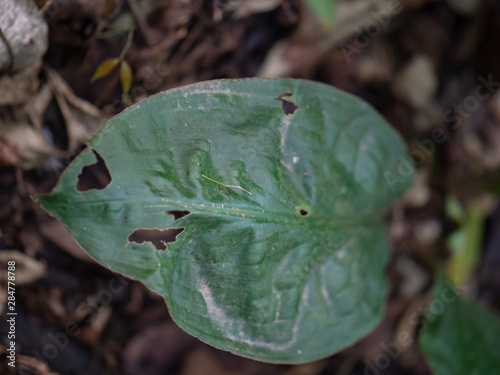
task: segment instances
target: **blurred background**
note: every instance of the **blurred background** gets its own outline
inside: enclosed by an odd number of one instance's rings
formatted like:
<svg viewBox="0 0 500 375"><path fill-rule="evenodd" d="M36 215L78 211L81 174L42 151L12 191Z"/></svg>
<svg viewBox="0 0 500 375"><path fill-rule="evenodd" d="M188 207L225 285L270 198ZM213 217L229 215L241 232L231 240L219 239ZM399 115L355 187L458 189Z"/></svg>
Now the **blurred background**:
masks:
<svg viewBox="0 0 500 375"><path fill-rule="evenodd" d="M498 311L500 307L500 97L500 1L488 0L340 0L313 7L313 1L285 0L2 0L0 7L0 259L2 279L0 286L0 373L10 374L287 375L430 374L429 368L415 343L398 351L391 345L402 331L418 337L435 269L443 267L460 292ZM184 333L171 320L163 300L138 283L116 275L91 260L59 223L42 210L29 196L50 191L69 162L83 149L85 143L106 120L135 102L160 91L207 79L255 77L298 77L327 83L352 93L371 103L404 138L410 151L408 165L417 171L414 187L386 215L393 253L386 273L391 287L385 318L374 332L353 346L324 360L298 366L272 365L241 358L213 348ZM16 259L17 369L7 366L6 286L4 282L8 260ZM86 177L92 185L107 177L98 172Z"/></svg>

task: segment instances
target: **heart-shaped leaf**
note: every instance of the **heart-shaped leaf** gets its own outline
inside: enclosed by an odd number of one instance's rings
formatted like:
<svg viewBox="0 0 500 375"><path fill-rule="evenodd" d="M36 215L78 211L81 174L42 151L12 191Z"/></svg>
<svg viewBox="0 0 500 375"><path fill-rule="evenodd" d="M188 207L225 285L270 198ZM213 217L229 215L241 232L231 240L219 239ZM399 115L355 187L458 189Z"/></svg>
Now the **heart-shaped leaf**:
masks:
<svg viewBox="0 0 500 375"><path fill-rule="evenodd" d="M106 267L140 281L164 297L174 320L189 333L216 347L259 360L284 363L297 363L315 360L345 348L373 329L381 317L385 302L386 288L383 273L388 255L387 235L379 217L411 182L411 178L400 177L388 184L384 177L386 170L394 174L405 151L403 142L369 106L354 97L322 84L294 79L271 80L247 79L204 82L157 94L137 104L111 119L91 140L88 147L70 165L51 194L38 198L49 212L64 222L72 234L89 254ZM98 164L105 168L102 185L79 188L82 176Z"/></svg>

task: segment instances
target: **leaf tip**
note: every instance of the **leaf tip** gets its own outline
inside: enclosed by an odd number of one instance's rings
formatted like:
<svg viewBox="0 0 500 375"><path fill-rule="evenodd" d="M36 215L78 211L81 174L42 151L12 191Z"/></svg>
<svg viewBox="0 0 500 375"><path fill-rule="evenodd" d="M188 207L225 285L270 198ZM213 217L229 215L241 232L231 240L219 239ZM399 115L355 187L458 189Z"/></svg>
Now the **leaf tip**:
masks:
<svg viewBox="0 0 500 375"><path fill-rule="evenodd" d="M90 80L90 84L93 84L96 80L106 76L114 69L119 62L119 59L113 58L115 59L108 59L102 62L97 68L94 74L91 78Z"/></svg>

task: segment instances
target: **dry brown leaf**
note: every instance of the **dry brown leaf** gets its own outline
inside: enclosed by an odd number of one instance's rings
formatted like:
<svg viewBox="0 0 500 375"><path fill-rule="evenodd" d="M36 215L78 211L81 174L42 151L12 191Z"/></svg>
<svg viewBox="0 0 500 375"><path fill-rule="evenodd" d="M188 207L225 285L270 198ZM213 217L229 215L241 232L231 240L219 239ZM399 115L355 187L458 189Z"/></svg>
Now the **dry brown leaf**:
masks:
<svg viewBox="0 0 500 375"><path fill-rule="evenodd" d="M224 367L220 360L217 358L205 348L200 348L191 352L188 356L184 366L181 372L182 375L230 375L230 373L224 370Z"/></svg>
<svg viewBox="0 0 500 375"><path fill-rule="evenodd" d="M83 327L81 332L79 335L78 340L83 343L87 345L94 345L101 340L102 333L108 323L112 313L112 307L108 305L109 306L103 306L96 310L90 325Z"/></svg>
<svg viewBox="0 0 500 375"><path fill-rule="evenodd" d="M479 0L448 0L448 5L454 10L458 13L465 16L470 16L475 15L479 12L481 4Z"/></svg>
<svg viewBox="0 0 500 375"><path fill-rule="evenodd" d="M39 84L38 77L42 63L41 61L38 62L14 74L6 74L0 75L0 106L19 104L24 103L34 94L37 89Z"/></svg>
<svg viewBox="0 0 500 375"><path fill-rule="evenodd" d="M399 74L395 77L392 87L395 96L411 105L416 109L421 109L428 106L434 99L437 90L438 80L433 63L427 55L415 55Z"/></svg>
<svg viewBox="0 0 500 375"><path fill-rule="evenodd" d="M44 119L44 115L47 108L53 99L53 95L50 87L46 82L37 92L36 94L32 96L23 108L29 119L32 125L37 129L41 130L43 126Z"/></svg>
<svg viewBox="0 0 500 375"><path fill-rule="evenodd" d="M225 3L225 10L234 11L233 15L232 13L233 18L238 19L248 17L254 14L270 11L278 7L282 2L282 0L255 0L251 1L241 0L231 0L226 2Z"/></svg>
<svg viewBox="0 0 500 375"><path fill-rule="evenodd" d="M313 362L299 365L291 367L284 375L319 375L328 364L328 360L321 360Z"/></svg>
<svg viewBox="0 0 500 375"><path fill-rule="evenodd" d="M80 246L69 233L62 223L54 219L46 219L40 223L40 231L43 236L51 241L57 245L65 251L74 257L80 260L90 263L96 263Z"/></svg>
<svg viewBox="0 0 500 375"><path fill-rule="evenodd" d="M338 0L334 26L327 34L318 22L316 17L306 8L302 11L303 16L298 28L291 37L275 45L268 54L257 75L261 77L282 77L291 76L304 67L297 63L297 59L303 60L302 65L314 64L325 54L337 47L341 42L354 35L374 20L374 14L385 12L395 3L390 0ZM306 59L301 56L306 56Z"/></svg>
<svg viewBox="0 0 500 375"><path fill-rule="evenodd" d="M31 371L39 375L59 375L59 373L52 371L48 366L48 365L37 359L29 356L18 354L17 353L16 358L17 362L20 368Z"/></svg>
<svg viewBox="0 0 500 375"><path fill-rule="evenodd" d="M14 147L10 145L1 139L0 140L0 167L14 166L19 162L19 158L16 151Z"/></svg>
<svg viewBox="0 0 500 375"><path fill-rule="evenodd" d="M166 371L160 372L157 370L167 368L178 362L179 357L195 342L194 338L183 331L172 322L154 325L140 331L128 342L123 354L123 365L127 370L127 374L147 373L148 374L164 374Z"/></svg>
<svg viewBox="0 0 500 375"><path fill-rule="evenodd" d="M72 153L79 145L84 143L89 140L94 133L101 127L108 118L98 108L86 101L76 96L68 85L56 71L50 68L45 68L46 77L58 104L64 119L67 131L69 142L69 152Z"/></svg>
<svg viewBox="0 0 500 375"><path fill-rule="evenodd" d="M36 168L43 164L47 157L51 155L57 154L57 150L50 146L41 130L35 129L26 123L0 123L0 140L10 149L15 151L17 159L14 165L22 169L28 170ZM8 159L14 161L13 154Z"/></svg>
<svg viewBox="0 0 500 375"><path fill-rule="evenodd" d="M7 262L11 261L15 261L15 282L16 286L24 285L32 282L46 275L47 271L46 265L40 261L36 260L17 250L2 250L0 253L0 281L7 281Z"/></svg>

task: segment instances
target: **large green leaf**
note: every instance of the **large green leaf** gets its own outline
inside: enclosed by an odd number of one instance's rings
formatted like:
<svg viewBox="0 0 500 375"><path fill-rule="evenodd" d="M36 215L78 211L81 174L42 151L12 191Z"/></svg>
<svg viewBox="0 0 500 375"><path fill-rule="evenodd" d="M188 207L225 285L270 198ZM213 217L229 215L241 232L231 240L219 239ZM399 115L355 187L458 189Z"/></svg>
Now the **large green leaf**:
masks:
<svg viewBox="0 0 500 375"><path fill-rule="evenodd" d="M432 370L434 375L495 375L499 373L500 365L500 317L477 302L466 300L457 295L452 286L443 276L435 288L432 301L426 315L428 322L420 339L420 346Z"/></svg>
<svg viewBox="0 0 500 375"><path fill-rule="evenodd" d="M141 281L165 298L170 313L179 326L213 346L259 360L286 363L311 361L345 348L373 329L383 312L386 289L383 273L388 255L386 232L379 219L388 206L412 181L408 178L399 180L395 187L386 183L383 171L396 171L399 157L405 154L402 141L368 105L353 97L323 84L293 79L271 80L248 79L204 82L157 94L131 107L109 121L68 168L51 195L39 197L45 209L65 223L71 233L91 256L108 268ZM97 158L103 158L109 171L111 182L105 189L77 190L77 180L84 167L95 163ZM182 231L172 243L152 238L155 229L177 228ZM183 210L191 213L180 218Z"/></svg>

